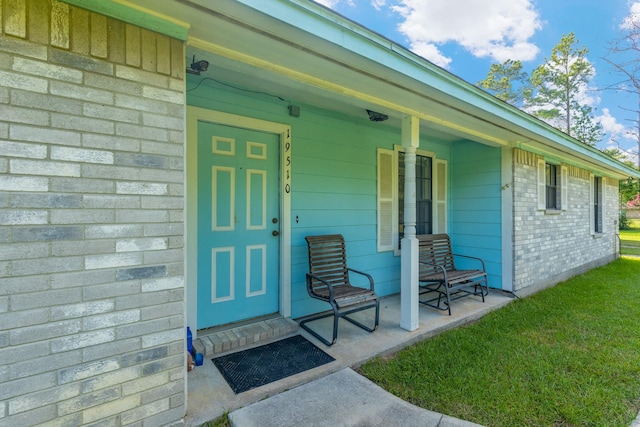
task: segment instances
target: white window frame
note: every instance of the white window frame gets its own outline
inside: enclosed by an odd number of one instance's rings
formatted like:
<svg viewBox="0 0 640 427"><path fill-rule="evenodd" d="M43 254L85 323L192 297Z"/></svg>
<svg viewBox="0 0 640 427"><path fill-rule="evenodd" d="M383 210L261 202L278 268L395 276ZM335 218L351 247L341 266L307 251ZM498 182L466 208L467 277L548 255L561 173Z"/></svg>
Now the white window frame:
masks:
<svg viewBox="0 0 640 427"><path fill-rule="evenodd" d="M378 148L377 155L377 232L378 252L389 251L393 250L396 255L400 255L399 246L399 230L398 159L399 153L405 151L403 146L396 145L393 150ZM418 149L415 154L432 158L432 219L433 233L447 233L447 224L448 176L447 161L437 158L434 152Z"/></svg>
<svg viewBox="0 0 640 427"><path fill-rule="evenodd" d="M556 213L567 210L568 204L568 166L550 162L540 157L537 162L537 209L550 213ZM560 207L555 209L548 209L546 201L546 164L554 164L560 171L559 184L558 189L560 192Z"/></svg>
<svg viewBox="0 0 640 427"><path fill-rule="evenodd" d="M602 235L604 232L604 210L605 196L604 191L605 185L604 178L599 176L597 177L593 174L590 174L589 199L589 211L590 233L594 236ZM596 185L599 185L598 196L599 194L598 206L599 216L598 227L596 223L595 206L596 206L595 193ZM598 177L598 182L596 183Z"/></svg>

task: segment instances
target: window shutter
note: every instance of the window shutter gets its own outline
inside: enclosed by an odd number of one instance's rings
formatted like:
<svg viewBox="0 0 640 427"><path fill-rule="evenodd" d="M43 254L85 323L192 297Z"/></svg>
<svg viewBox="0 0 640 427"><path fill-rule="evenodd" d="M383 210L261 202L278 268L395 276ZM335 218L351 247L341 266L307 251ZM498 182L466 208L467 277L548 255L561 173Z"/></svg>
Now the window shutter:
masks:
<svg viewBox="0 0 640 427"><path fill-rule="evenodd" d="M600 177L597 182L598 187L598 199L597 201L599 209L599 213L598 218L599 220L597 226L600 233L605 233L605 226L607 221L605 219L606 211L606 207L604 203L605 195L606 182L606 178Z"/></svg>
<svg viewBox="0 0 640 427"><path fill-rule="evenodd" d="M447 161L436 159L435 162L435 203L434 222L435 228L432 232L436 233L447 233Z"/></svg>
<svg viewBox="0 0 640 427"><path fill-rule="evenodd" d="M538 210L546 210L546 165L544 159L538 159L537 164L537 206Z"/></svg>
<svg viewBox="0 0 640 427"><path fill-rule="evenodd" d="M589 220L590 234L593 235L595 234L595 216L594 212L595 206L594 194L595 188L595 178L593 174L590 174L589 179L590 184L589 187Z"/></svg>
<svg viewBox="0 0 640 427"><path fill-rule="evenodd" d="M566 211L568 207L568 167L563 165L561 168L561 190L560 188L561 196L561 210Z"/></svg>
<svg viewBox="0 0 640 427"><path fill-rule="evenodd" d="M606 195L607 197L607 179L603 177L601 179L600 206L601 206L601 219L602 223L601 230L605 234L608 230L608 223L606 213L607 215Z"/></svg>
<svg viewBox="0 0 640 427"><path fill-rule="evenodd" d="M377 213L378 251L385 251L394 250L394 223L393 206L394 184L398 179L394 179L394 164L395 158L393 150L378 149L377 156L377 196L378 200Z"/></svg>

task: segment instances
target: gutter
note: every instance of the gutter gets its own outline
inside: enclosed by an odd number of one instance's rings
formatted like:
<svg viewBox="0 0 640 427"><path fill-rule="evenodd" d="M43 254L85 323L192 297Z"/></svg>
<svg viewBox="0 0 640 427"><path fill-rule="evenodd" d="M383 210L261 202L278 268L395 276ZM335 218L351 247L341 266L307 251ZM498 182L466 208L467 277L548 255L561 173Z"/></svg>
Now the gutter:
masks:
<svg viewBox="0 0 640 427"><path fill-rule="evenodd" d="M535 117L503 101L467 82L455 75L419 56L393 41L322 5L306 0L288 0L286 6L280 6L281 1L274 1L269 10L268 15L298 28L303 31L307 31L302 20L291 21L287 19L286 8L292 4L307 14L312 14L311 19L323 19L325 25L332 26L335 33L343 35L346 31L354 38L364 41L375 49L384 51L418 68L416 74L428 73L429 77L438 79L445 82L439 85L429 82L429 86L445 94L505 120L519 128L527 129L543 138L536 139L460 108L452 106L444 102L425 95L421 92L389 81L331 58L327 58L343 66L377 79L446 107L460 112L521 137L520 143L534 142L558 151L571 157L578 153L583 155L582 159L600 168L605 164L607 171L616 171L618 176L631 176L640 179L640 172L608 156L597 149L581 142ZM400 105L379 103L402 113L414 115L423 119L474 135L473 131L459 126L449 126L445 123L419 112L403 109ZM264 0L235 0L258 11L264 6ZM446 85L454 86L460 91L468 94L479 101L474 103L464 100ZM425 79L401 70L396 66L387 66L393 70L427 85ZM475 132L476 136L503 144L507 142ZM358 55L363 54L349 47L343 40L340 46ZM491 108L481 105L486 102ZM504 115L497 114L496 109ZM278 37L270 33L270 37ZM549 136L543 135L550 132Z"/></svg>
<svg viewBox="0 0 640 427"><path fill-rule="evenodd" d="M516 136L515 140L505 140L443 118L431 115L424 111L408 108L400 103L355 90L257 58L202 40L189 38L190 24L135 4L135 0L62 0L67 3L149 29L185 41L189 44L247 64L255 65L279 74L328 91L384 107L402 114L413 116L498 145L529 144L542 146L571 157L578 157L599 169L603 168L619 176L640 178L640 171L633 169L578 141L536 118L500 100L388 39L321 5L307 0L269 0L267 9L264 0L231 0L224 2L220 0L173 0L177 2L220 17L266 37L356 72L475 119ZM437 97L427 95L422 91L392 81L376 74L296 43L274 33L272 28L261 29L245 17L226 15L217 10L234 3L241 4L269 17L283 22L308 34L309 28L318 27L314 34L324 34L321 39L340 47L353 54L370 59L392 71L417 82L421 85L487 114L489 118L450 104ZM298 9L299 13L292 13L292 7ZM162 2L158 2L158 8L162 7ZM507 124L499 124L503 119Z"/></svg>

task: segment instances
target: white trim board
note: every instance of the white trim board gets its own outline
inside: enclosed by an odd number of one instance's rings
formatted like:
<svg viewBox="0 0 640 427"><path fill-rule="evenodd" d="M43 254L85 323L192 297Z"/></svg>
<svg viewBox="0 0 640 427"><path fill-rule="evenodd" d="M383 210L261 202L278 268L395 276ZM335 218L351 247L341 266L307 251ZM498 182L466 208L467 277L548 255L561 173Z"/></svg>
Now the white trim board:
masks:
<svg viewBox="0 0 640 427"><path fill-rule="evenodd" d="M185 218L186 281L185 292L187 325L190 326L195 338L197 334L197 186L197 130L198 122L202 121L264 132L279 135L280 139L280 259L279 286L279 312L284 317L291 317L291 170L292 156L291 129L289 125L261 120L193 106L187 106L186 119L187 142L186 147L186 165L185 169L186 179Z"/></svg>

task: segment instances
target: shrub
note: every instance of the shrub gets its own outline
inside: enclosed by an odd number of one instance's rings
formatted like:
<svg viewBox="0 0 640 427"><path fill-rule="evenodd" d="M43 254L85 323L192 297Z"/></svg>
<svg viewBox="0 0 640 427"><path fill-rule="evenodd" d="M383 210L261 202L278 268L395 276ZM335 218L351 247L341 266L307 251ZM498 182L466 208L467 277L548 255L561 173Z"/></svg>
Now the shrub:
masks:
<svg viewBox="0 0 640 427"><path fill-rule="evenodd" d="M640 193L637 193L634 198L626 202L627 206L631 208L638 207L640 207Z"/></svg>
<svg viewBox="0 0 640 427"><path fill-rule="evenodd" d="M629 219L625 210L621 210L619 214L619 230L627 230L631 228L631 223Z"/></svg>

